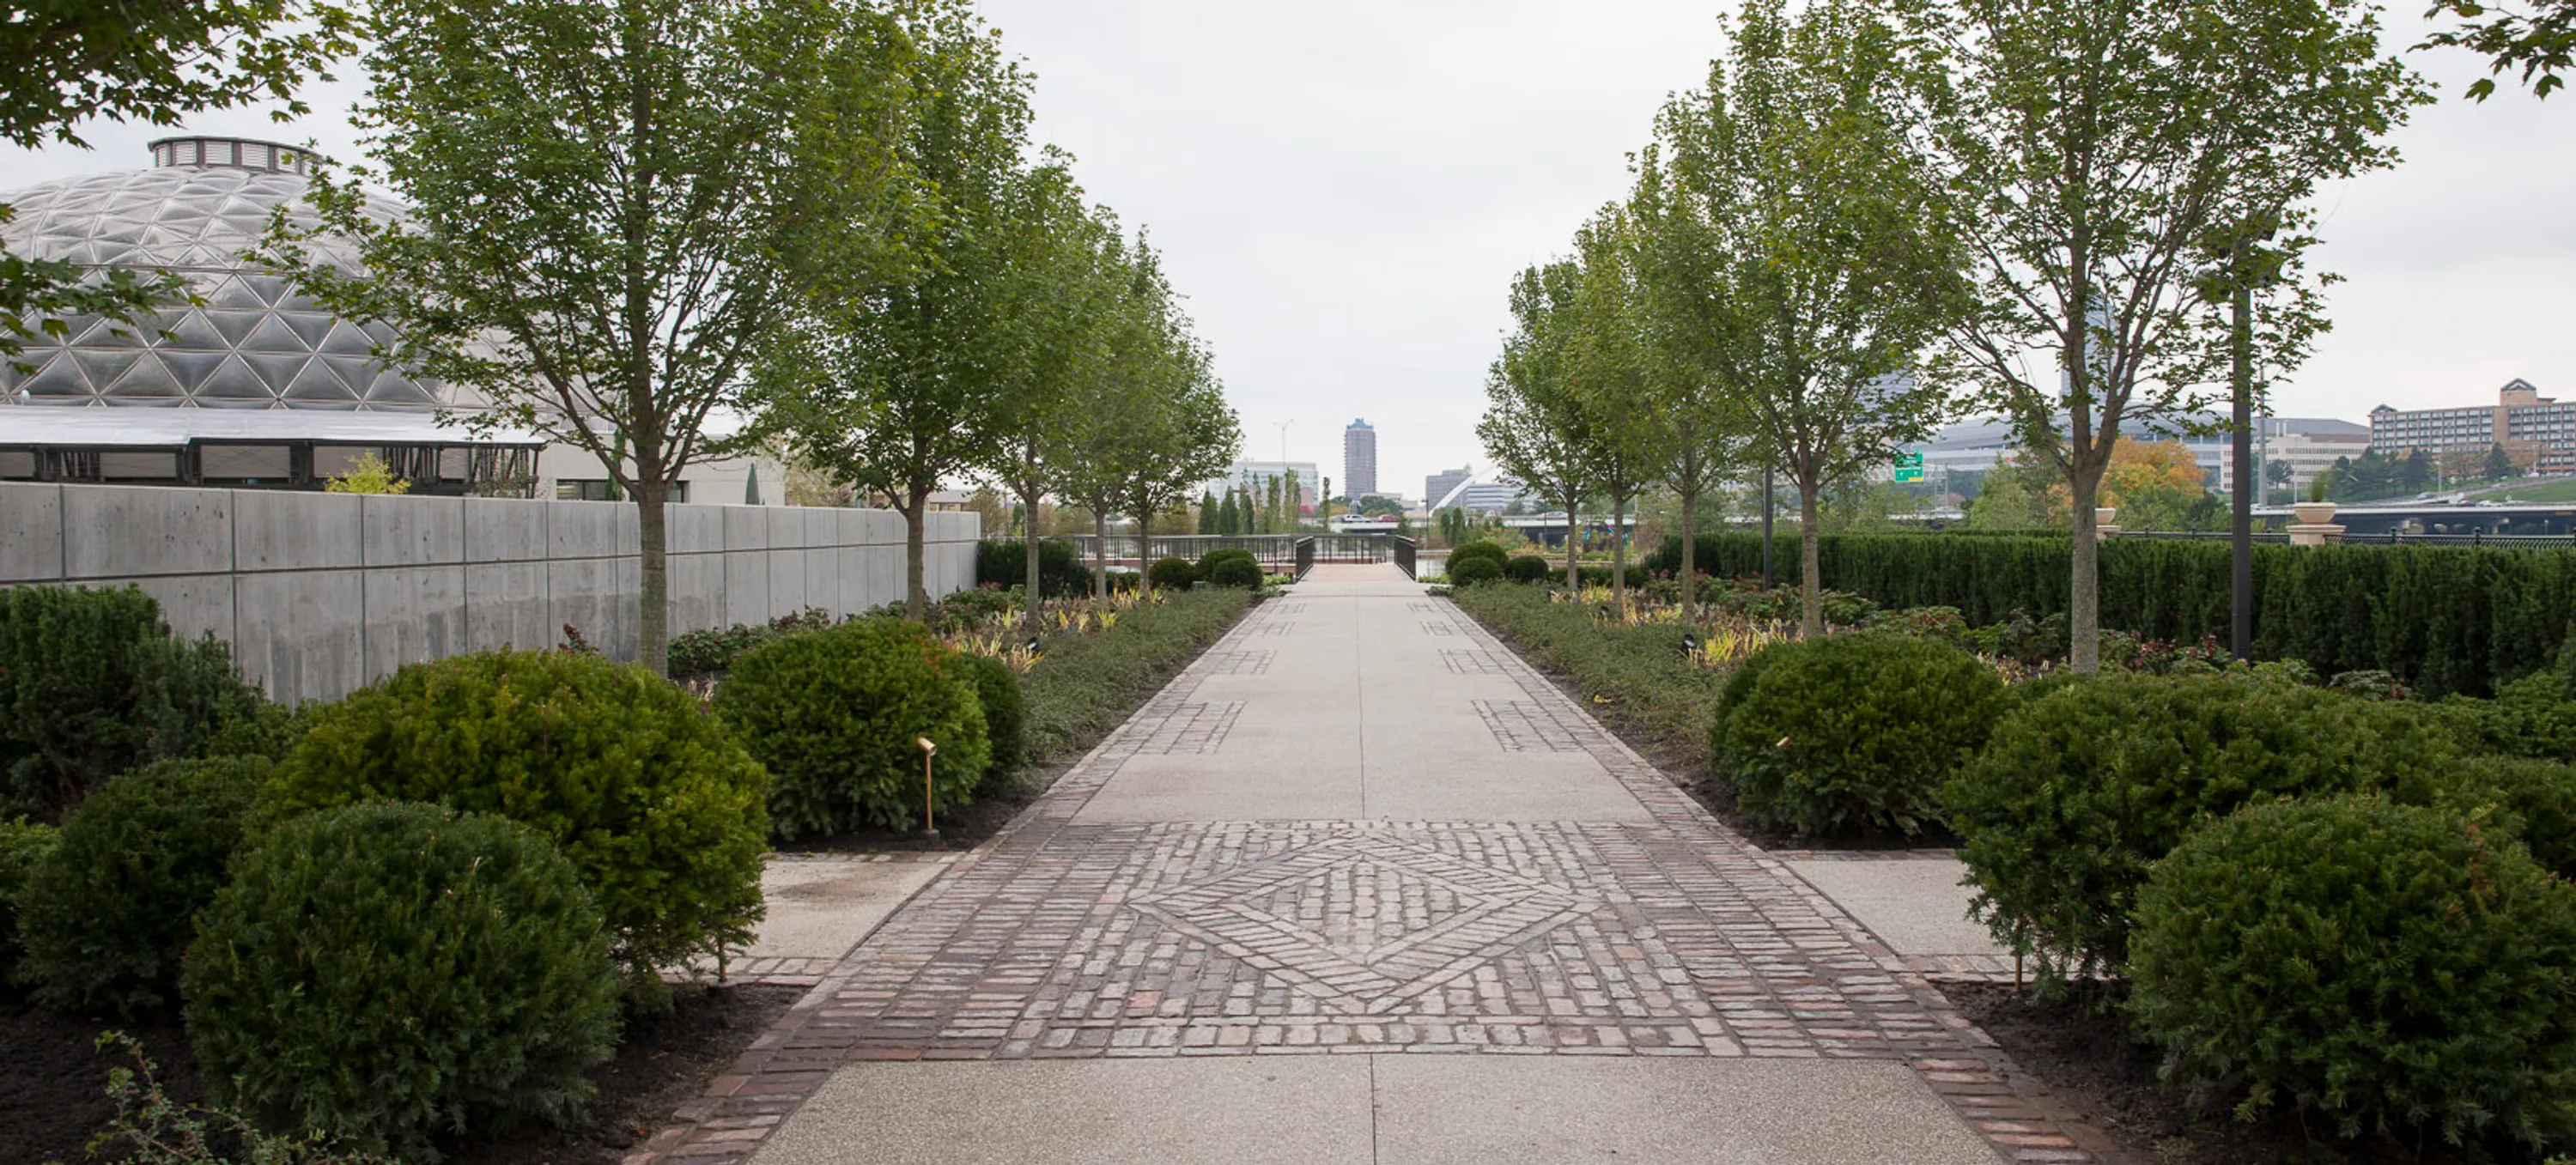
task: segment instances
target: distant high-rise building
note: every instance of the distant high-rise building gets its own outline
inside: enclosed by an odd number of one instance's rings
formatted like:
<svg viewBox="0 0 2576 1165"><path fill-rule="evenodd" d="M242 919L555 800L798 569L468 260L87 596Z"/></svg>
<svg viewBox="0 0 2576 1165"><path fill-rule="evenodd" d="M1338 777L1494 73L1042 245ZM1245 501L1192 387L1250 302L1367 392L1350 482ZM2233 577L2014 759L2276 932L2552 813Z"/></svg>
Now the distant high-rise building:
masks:
<svg viewBox="0 0 2576 1165"><path fill-rule="evenodd" d="M1373 428L1363 419L1356 419L1345 431L1344 464L1344 495L1355 499L1377 491L1376 441Z"/></svg>
<svg viewBox="0 0 2576 1165"><path fill-rule="evenodd" d="M2417 449L2436 455L2455 452L2480 453L2497 446L2537 447L2539 472L2554 473L2576 469L2576 403L2540 397L2535 386L2516 378L2501 388L2497 404L2424 410L2397 410L2383 404L2370 413L2371 447L2384 456L2400 456Z"/></svg>
<svg viewBox="0 0 2576 1165"><path fill-rule="evenodd" d="M1472 476L1471 468L1461 467L1454 470L1445 471L1427 476L1424 499L1426 506L1437 507L1455 490Z"/></svg>

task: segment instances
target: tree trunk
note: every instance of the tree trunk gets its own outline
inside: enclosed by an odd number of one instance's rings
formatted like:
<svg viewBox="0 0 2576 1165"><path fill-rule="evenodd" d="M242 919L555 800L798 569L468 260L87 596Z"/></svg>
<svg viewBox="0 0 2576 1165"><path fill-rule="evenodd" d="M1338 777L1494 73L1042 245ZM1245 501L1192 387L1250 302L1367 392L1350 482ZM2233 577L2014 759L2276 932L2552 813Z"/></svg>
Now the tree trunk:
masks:
<svg viewBox="0 0 2576 1165"><path fill-rule="evenodd" d="M1139 593L1141 598L1148 600L1152 598L1150 539L1150 519L1151 507L1141 495L1136 504L1137 539L1139 550Z"/></svg>
<svg viewBox="0 0 2576 1165"><path fill-rule="evenodd" d="M1681 541L1679 585L1679 607L1684 623L1695 623L1695 519L1698 490L1694 484L1680 492ZM1695 481L1696 473L1687 473L1688 477Z"/></svg>
<svg viewBox="0 0 2576 1165"><path fill-rule="evenodd" d="M1041 541L1038 533L1036 518L1040 491L1032 486L1022 491L1023 505L1025 516L1024 529L1026 560L1025 565L1026 605L1025 621L1031 636L1040 633L1039 608L1041 601L1042 571Z"/></svg>
<svg viewBox="0 0 2576 1165"><path fill-rule="evenodd" d="M1104 604L1108 596L1108 578L1109 568L1106 509L1105 505L1095 509L1096 566L1095 575L1095 598Z"/></svg>
<svg viewBox="0 0 2576 1165"><path fill-rule="evenodd" d="M2069 479L2072 517L2070 607L2069 612L2070 668L2079 674L2098 671L2099 653L2098 527L2095 506L2099 497L2100 467L2087 471L2079 466L2070 470Z"/></svg>
<svg viewBox="0 0 2576 1165"><path fill-rule="evenodd" d="M1579 499L1573 490L1566 495L1567 507L1567 525L1565 533L1566 573L1566 585L1570 597L1579 592L1580 586L1577 547L1577 534L1579 519L1575 510Z"/></svg>
<svg viewBox="0 0 2576 1165"><path fill-rule="evenodd" d="M640 602L638 662L655 675L667 675L667 646L669 635L669 587L667 541L667 483L640 476L634 494L639 516Z"/></svg>
<svg viewBox="0 0 2576 1165"><path fill-rule="evenodd" d="M1800 491L1801 561L1801 637L1817 637L1824 631L1820 597L1819 532L1820 519L1819 484L1803 472L1798 483Z"/></svg>
<svg viewBox="0 0 2576 1165"><path fill-rule="evenodd" d="M930 490L924 487L913 487L898 504L906 523L906 615L912 620L926 623L928 602L924 580L926 505Z"/></svg>
<svg viewBox="0 0 2576 1165"><path fill-rule="evenodd" d="M1614 608L1624 616L1627 610L1625 579L1626 547L1626 534L1624 520L1627 497L1613 495L1612 555L1612 587L1614 599Z"/></svg>

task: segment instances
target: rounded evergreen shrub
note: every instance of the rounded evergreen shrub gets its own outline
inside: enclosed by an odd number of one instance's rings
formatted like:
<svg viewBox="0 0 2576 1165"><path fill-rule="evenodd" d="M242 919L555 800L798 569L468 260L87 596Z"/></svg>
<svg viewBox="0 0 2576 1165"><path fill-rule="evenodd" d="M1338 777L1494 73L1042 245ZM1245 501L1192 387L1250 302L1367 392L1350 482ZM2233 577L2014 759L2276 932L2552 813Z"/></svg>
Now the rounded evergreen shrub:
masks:
<svg viewBox="0 0 2576 1165"><path fill-rule="evenodd" d="M2002 943L2028 942L2047 975L2116 967L2126 958L2132 896L2150 868L2197 825L2251 803L2289 797L2381 789L2410 804L2426 804L2457 779L2459 756L2446 736L2415 710L2242 673L2169 677L2104 673L2026 702L1999 721L1985 750L1942 791L1945 820L1964 838L1960 853L1979 892L1978 909Z"/></svg>
<svg viewBox="0 0 2576 1165"><path fill-rule="evenodd" d="M967 653L960 656L972 682L985 719L990 756L983 788L989 790L1018 769L1027 757L1026 706L1018 676L1009 664L995 657Z"/></svg>
<svg viewBox="0 0 2576 1165"><path fill-rule="evenodd" d="M271 822L311 810L377 800L426 801L463 811L496 813L530 826L559 846L583 878L608 922L618 955L641 991L653 992L656 972L694 956L748 943L763 912L759 881L766 844L768 776L721 723L684 690L640 668L574 653L503 650L412 665L313 713L263 798L262 816ZM797 644L825 633L815 632L777 641Z"/></svg>
<svg viewBox="0 0 2576 1165"><path fill-rule="evenodd" d="M2524 845L2542 866L2563 877L2576 878L2576 766L2544 760L2506 757L2472 757L2463 764L2458 788L2443 802L2471 813L2483 809Z"/></svg>
<svg viewBox="0 0 2576 1165"><path fill-rule="evenodd" d="M29 875L57 843L57 829L21 818L0 819L0 994L4 994L11 982L22 952L18 935L18 897Z"/></svg>
<svg viewBox="0 0 2576 1165"><path fill-rule="evenodd" d="M1257 590L1264 584L1264 573L1256 561L1247 553L1241 556L1220 559L1205 577L1210 585Z"/></svg>
<svg viewBox="0 0 2576 1165"><path fill-rule="evenodd" d="M1167 557L1154 562L1147 571L1148 581L1156 588L1186 589L1199 579L1196 567L1187 560L1175 557Z"/></svg>
<svg viewBox="0 0 2576 1165"><path fill-rule="evenodd" d="M175 1004L181 964L198 914L227 881L227 864L241 845L260 789L272 766L264 757L161 761L116 777L97 790L67 818L50 853L29 872L21 898L19 932L25 953L19 973L39 1004L79 1016L105 1010L132 1018Z"/></svg>
<svg viewBox="0 0 2576 1165"><path fill-rule="evenodd" d="M1453 558L1447 569L1447 581L1454 586L1463 586L1500 581L1505 577L1505 567L1491 557L1476 556L1461 560Z"/></svg>
<svg viewBox="0 0 2576 1165"><path fill-rule="evenodd" d="M1543 557L1534 553L1510 557L1505 565L1508 577L1514 582L1542 582L1548 579L1553 572L1552 565Z"/></svg>
<svg viewBox="0 0 2576 1165"><path fill-rule="evenodd" d="M434 1159L433 1139L455 1131L490 1134L529 1116L562 1123L577 1117L593 1090L585 1070L612 1054L621 992L601 914L573 865L540 834L507 818L384 801L313 813L288 821L243 854L235 878L208 906L186 963L187 1024L210 1095L271 1129L316 1131L359 1150Z"/></svg>
<svg viewBox="0 0 2576 1165"><path fill-rule="evenodd" d="M840 834L865 826L910 830L921 825L924 806L924 757L915 741L926 738L937 745L931 767L940 813L967 804L981 784L991 755L986 715L978 701L972 667L918 625L894 619L866 619L803 637L768 644L742 656L716 698L716 709L771 774L770 817L782 838Z"/></svg>
<svg viewBox="0 0 2576 1165"><path fill-rule="evenodd" d="M1763 827L1812 836L1839 836L1890 829L1911 837L1939 820L1938 790L1980 748L2011 701L1993 667L1944 643L1898 633L1836 635L1774 644L1759 653L1767 658L1750 683L1724 688L1711 732L1711 764L1735 783L1738 810Z"/></svg>
<svg viewBox="0 0 2576 1165"><path fill-rule="evenodd" d="M1257 575L1260 571L1259 559L1250 550L1238 547L1221 547L1206 551L1195 564L1194 578L1215 583L1218 564L1230 560L1240 560L1250 565Z"/></svg>
<svg viewBox="0 0 2576 1165"><path fill-rule="evenodd" d="M1457 567L1467 560L1478 558L1490 559L1499 571L1507 569L1508 555L1499 544L1482 538L1461 543L1450 550L1447 560L1447 568L1453 576Z"/></svg>
<svg viewBox="0 0 2576 1165"><path fill-rule="evenodd" d="M2576 889L2553 877L2516 846L2452 813L2347 797L2252 806L2192 834L2159 863L2139 893L2129 973L2136 1026L2165 1056L2169 1078L2202 1095L2241 1093L2244 1113L2282 1104L2324 1118L2343 1136L2387 1135L2420 1144L2428 1133L2454 1144L2500 1134L2535 1148L2576 1131L2576 981Z"/></svg>

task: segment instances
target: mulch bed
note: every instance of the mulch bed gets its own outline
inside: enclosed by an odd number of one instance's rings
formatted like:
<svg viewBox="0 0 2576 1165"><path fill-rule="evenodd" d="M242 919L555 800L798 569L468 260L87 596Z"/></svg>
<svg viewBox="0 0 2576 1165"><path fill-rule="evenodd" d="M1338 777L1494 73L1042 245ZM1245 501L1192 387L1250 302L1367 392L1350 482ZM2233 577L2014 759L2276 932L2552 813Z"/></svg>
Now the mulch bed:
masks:
<svg viewBox="0 0 2576 1165"><path fill-rule="evenodd" d="M2118 1141L2130 1160L2146 1165L2392 1165L2401 1161L2491 1165L2528 1160L2519 1154L2437 1146L2421 1154L2382 1142L2312 1144L2294 1114L2276 1111L2251 1124L2239 1121L2224 1107L2199 1111L2159 1082L2155 1051L2135 1041L2115 1003L2120 989L2114 984L2077 985L2060 998L2040 1002L2008 984L1942 983L1937 986L1959 1011L1993 1038L2020 1068L2044 1084L2064 1106Z"/></svg>
<svg viewBox="0 0 2576 1165"><path fill-rule="evenodd" d="M527 1128L502 1141L457 1146L447 1159L460 1165L613 1165L685 1100L693 1098L805 992L805 988L733 985L680 989L669 1014L630 1018L616 1057L592 1071L599 1090L588 1122L576 1129ZM204 1093L184 1031L178 1024L136 1025L73 1020L13 1003L0 1004L0 1161L83 1163L89 1138L115 1115L105 1091L109 1069L134 1066L120 1052L95 1050L97 1035L113 1027L142 1041L168 1096L182 1102L202 1102Z"/></svg>

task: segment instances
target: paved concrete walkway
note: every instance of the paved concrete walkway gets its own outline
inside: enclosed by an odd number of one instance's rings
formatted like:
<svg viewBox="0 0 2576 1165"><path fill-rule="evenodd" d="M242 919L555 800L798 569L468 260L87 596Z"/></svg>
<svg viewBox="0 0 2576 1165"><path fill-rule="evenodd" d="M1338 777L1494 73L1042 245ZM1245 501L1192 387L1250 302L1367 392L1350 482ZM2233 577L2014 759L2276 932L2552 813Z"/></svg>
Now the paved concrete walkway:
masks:
<svg viewBox="0 0 2576 1165"><path fill-rule="evenodd" d="M2061 1117L1932 987L1918 950L1966 942L1936 925L1894 948L1776 859L1730 833L1464 615L1388 568L1319 567L1286 598L1263 604L993 841L957 861L823 976L811 994L631 1160L804 1162L1459 1161L1973 1162L2106 1160L2107 1140ZM1921 869L1896 878L1890 902L1921 893Z"/></svg>

